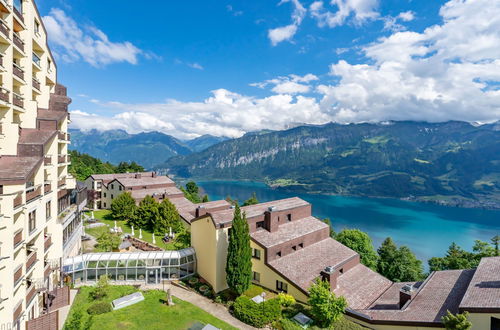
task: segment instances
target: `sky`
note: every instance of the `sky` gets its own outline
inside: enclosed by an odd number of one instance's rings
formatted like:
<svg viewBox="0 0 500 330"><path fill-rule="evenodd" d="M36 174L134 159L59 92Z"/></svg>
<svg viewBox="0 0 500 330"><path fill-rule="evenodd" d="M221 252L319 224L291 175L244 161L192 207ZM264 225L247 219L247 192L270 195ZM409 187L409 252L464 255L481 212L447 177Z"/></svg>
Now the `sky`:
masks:
<svg viewBox="0 0 500 330"><path fill-rule="evenodd" d="M265 129L280 130L303 124L374 122L390 120L414 120L436 122L455 120L486 123L500 119L500 0L244 0L195 0L142 2L125 0L37 0L58 68L58 81L66 86L73 101L71 108L72 128L105 130L123 129L131 133L157 130L184 140L207 134L219 136L238 137L250 131Z"/></svg>

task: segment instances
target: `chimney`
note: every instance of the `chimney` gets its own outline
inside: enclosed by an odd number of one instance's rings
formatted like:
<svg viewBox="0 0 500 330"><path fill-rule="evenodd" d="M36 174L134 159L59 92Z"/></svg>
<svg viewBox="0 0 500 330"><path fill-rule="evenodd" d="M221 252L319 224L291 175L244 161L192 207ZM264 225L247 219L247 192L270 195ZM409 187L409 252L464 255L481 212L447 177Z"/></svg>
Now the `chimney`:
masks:
<svg viewBox="0 0 500 330"><path fill-rule="evenodd" d="M141 173L136 173L135 175L135 179L140 179L141 177Z"/></svg>
<svg viewBox="0 0 500 330"><path fill-rule="evenodd" d="M337 287L338 272L336 271L335 267L331 266L327 266L320 274L322 276L322 280L329 282L331 290L334 291Z"/></svg>
<svg viewBox="0 0 500 330"><path fill-rule="evenodd" d="M399 308L402 309L412 298L415 293L415 290L412 284L407 284L401 288L400 291L399 298L400 296L399 303Z"/></svg>
<svg viewBox="0 0 500 330"><path fill-rule="evenodd" d="M198 206L196 209L196 217L199 217L204 215L207 214L207 211L204 206Z"/></svg>
<svg viewBox="0 0 500 330"><path fill-rule="evenodd" d="M279 225L278 221L278 217L273 213L276 209L275 205L270 207L269 206L268 211L265 212L264 216L264 220L265 228L270 232L276 232L278 229Z"/></svg>

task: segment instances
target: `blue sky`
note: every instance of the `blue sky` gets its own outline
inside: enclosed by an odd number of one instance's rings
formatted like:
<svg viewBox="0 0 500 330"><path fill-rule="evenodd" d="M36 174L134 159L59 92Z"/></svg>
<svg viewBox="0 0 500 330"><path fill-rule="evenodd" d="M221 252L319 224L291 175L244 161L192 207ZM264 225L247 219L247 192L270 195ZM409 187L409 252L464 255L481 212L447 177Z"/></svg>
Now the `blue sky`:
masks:
<svg viewBox="0 0 500 330"><path fill-rule="evenodd" d="M500 78L500 6L498 1L476 0L428 1L406 0L393 1L358 0L308 1L303 0L207 1L152 1L148 7L135 1L40 0L38 4L49 34L50 45L56 55L59 81L67 86L72 97L73 127L107 129L121 128L131 132L158 130L182 138L190 138L202 134L237 136L256 129L282 129L302 123L349 122L413 119L435 121L454 119L486 122L500 118L498 82ZM474 26L479 19L484 26Z"/></svg>

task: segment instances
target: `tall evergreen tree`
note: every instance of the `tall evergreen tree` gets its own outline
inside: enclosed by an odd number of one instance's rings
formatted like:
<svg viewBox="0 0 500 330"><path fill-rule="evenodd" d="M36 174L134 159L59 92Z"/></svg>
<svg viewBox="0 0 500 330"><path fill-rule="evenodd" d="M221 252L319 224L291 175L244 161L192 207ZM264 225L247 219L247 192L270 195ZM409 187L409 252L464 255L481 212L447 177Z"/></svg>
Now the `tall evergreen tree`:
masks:
<svg viewBox="0 0 500 330"><path fill-rule="evenodd" d="M499 250L500 242L500 235L495 235L491 240L494 247L494 256L500 256L500 248Z"/></svg>
<svg viewBox="0 0 500 330"><path fill-rule="evenodd" d="M258 200L255 192L253 192L252 196L244 202L242 206L246 206L258 204L259 202Z"/></svg>
<svg viewBox="0 0 500 330"><path fill-rule="evenodd" d="M181 221L180 216L174 204L167 199L165 199L159 204L158 208L159 216L153 225L153 229L155 234L162 235L168 232L170 227L177 233L181 231L183 227Z"/></svg>
<svg viewBox="0 0 500 330"><path fill-rule="evenodd" d="M159 216L158 204L154 198L148 195L140 202L135 214L135 216L131 219L130 223L136 227L136 229L140 228L145 229L152 229L154 223L158 220Z"/></svg>
<svg viewBox="0 0 500 330"><path fill-rule="evenodd" d="M229 287L234 291L240 295L250 287L252 276L252 270L251 253L249 227L246 219L246 215L241 213L240 207L236 205L233 219L232 226L229 230L229 236L228 251L226 267L226 279Z"/></svg>
<svg viewBox="0 0 500 330"><path fill-rule="evenodd" d="M405 282L422 280L424 276L423 271L422 262L416 258L416 257L408 247L404 246L398 248L391 238L389 236L378 249L379 259L377 266L377 271L384 276L393 281L398 282Z"/></svg>
<svg viewBox="0 0 500 330"><path fill-rule="evenodd" d="M119 220L123 220L127 221L133 218L137 207L133 198L130 192L126 192L121 194L116 198L112 201L111 206L112 215L114 219Z"/></svg>

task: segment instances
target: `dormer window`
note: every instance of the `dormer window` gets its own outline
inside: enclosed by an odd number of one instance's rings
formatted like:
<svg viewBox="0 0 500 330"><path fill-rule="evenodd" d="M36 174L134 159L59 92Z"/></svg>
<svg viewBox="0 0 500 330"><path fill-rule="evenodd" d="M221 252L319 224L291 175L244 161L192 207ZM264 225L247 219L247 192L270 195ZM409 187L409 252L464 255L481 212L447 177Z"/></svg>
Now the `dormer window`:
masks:
<svg viewBox="0 0 500 330"><path fill-rule="evenodd" d="M287 214L287 219L288 221L292 221L292 214Z"/></svg>
<svg viewBox="0 0 500 330"><path fill-rule="evenodd" d="M277 252L276 255L277 257L281 257L282 256L281 251Z"/></svg>

